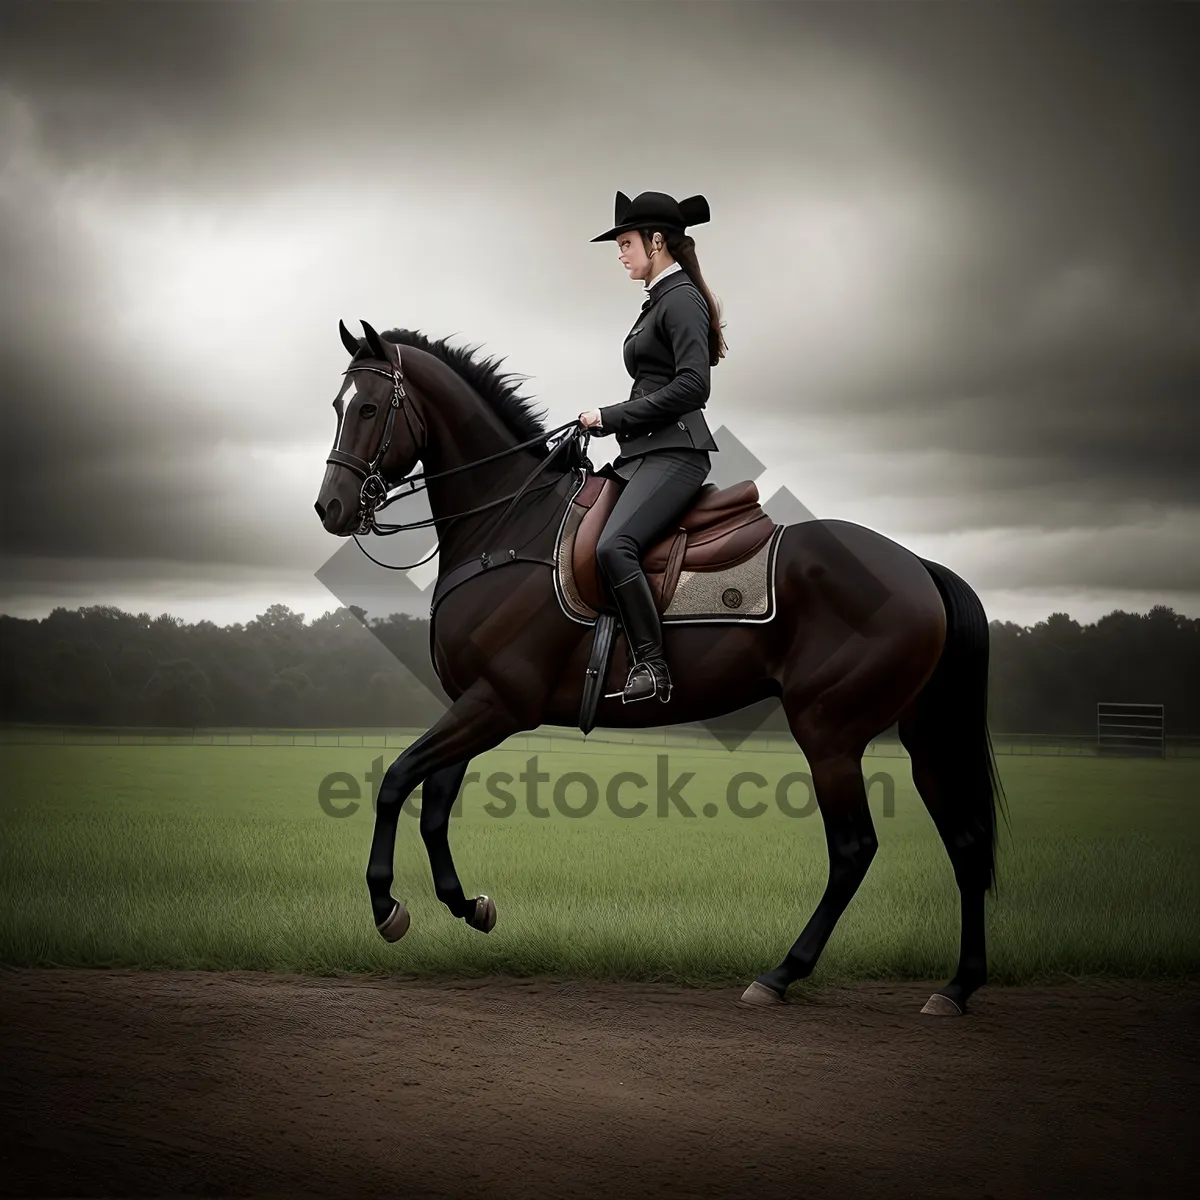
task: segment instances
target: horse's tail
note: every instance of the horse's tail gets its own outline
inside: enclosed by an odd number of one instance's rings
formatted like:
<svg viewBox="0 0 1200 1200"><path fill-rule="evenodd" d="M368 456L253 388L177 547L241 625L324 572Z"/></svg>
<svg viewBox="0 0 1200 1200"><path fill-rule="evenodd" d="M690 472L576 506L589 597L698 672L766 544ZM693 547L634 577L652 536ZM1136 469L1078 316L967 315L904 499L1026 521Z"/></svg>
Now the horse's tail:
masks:
<svg viewBox="0 0 1200 1200"><path fill-rule="evenodd" d="M932 764L947 805L946 817L951 823L951 836L969 834L980 857L976 864L986 875L988 891L996 891L997 808L1002 806L1008 822L1007 804L997 770L987 722L989 631L983 605L971 587L951 570L935 562L921 559L942 597L947 619L947 633L943 651L932 676L915 701L917 723L938 745Z"/></svg>

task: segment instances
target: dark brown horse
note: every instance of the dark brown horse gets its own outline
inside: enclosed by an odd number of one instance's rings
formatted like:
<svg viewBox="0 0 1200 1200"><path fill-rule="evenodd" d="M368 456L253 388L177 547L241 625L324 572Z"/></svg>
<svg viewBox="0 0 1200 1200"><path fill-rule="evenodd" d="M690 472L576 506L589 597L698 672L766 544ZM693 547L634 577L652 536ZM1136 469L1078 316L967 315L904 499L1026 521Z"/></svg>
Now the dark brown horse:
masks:
<svg viewBox="0 0 1200 1200"><path fill-rule="evenodd" d="M496 366L410 330L376 334L364 321L364 340L340 330L352 360L335 403L339 426L315 508L327 532L345 537L371 528L376 507L406 476L426 487L439 543L439 593L431 623L431 655L452 707L390 766L380 786L367 880L376 927L390 941L408 929L409 911L390 896L398 818L405 799L423 783L420 825L438 897L453 914L484 933L494 928L497 908L488 896L466 897L455 870L448 840L449 817L470 760L515 734L545 725L576 727L593 630L566 616L556 595L552 555L560 521L583 472L578 438L568 435L551 447L540 420ZM958 576L868 529L842 521L809 521L783 529L775 562L777 608L765 624L664 625L665 647L676 685L668 704L601 699L596 724L608 727L660 726L715 718L771 696L779 697L792 733L807 759L827 838L830 874L822 899L791 949L743 993L746 1003L779 1004L791 983L810 975L839 918L864 878L878 848L860 761L869 742L895 722L911 758L914 782L946 846L961 895L961 952L954 979L932 996L922 1011L954 1015L986 980L985 895L995 884L996 815L1000 792L986 721L988 626L978 597ZM498 546L511 548L488 571L475 564Z"/></svg>

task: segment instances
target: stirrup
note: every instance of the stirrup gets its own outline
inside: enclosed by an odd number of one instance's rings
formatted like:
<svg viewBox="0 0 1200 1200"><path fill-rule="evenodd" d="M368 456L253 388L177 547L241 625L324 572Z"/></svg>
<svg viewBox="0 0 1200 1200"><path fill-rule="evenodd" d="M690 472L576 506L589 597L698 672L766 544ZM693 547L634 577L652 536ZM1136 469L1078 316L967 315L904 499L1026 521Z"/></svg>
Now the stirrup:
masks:
<svg viewBox="0 0 1200 1200"><path fill-rule="evenodd" d="M656 697L663 703L669 702L673 686L665 661L660 659L651 661L637 661L630 670L624 689L620 692L608 693L605 698L615 698L620 697L625 704Z"/></svg>

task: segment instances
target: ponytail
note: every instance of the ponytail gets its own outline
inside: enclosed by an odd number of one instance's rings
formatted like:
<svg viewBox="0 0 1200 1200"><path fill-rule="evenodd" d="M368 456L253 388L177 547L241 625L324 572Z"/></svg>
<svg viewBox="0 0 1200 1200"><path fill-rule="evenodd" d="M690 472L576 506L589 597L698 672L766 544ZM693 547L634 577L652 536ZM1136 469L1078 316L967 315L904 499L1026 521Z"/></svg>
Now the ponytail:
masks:
<svg viewBox="0 0 1200 1200"><path fill-rule="evenodd" d="M710 314L709 339L710 366L716 366L726 353L727 346L722 332L725 323L721 321L721 308L705 282L701 273L696 254L694 239L689 235L668 229L657 231L662 233L668 251L704 297ZM652 229L641 229L641 233L647 254L651 249Z"/></svg>

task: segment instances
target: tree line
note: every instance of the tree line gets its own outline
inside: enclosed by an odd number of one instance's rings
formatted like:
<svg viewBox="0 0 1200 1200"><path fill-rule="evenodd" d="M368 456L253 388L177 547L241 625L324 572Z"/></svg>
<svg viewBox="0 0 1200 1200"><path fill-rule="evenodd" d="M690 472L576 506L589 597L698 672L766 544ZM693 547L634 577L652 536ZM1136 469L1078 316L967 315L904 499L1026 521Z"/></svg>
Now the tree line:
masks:
<svg viewBox="0 0 1200 1200"><path fill-rule="evenodd" d="M0 721L20 723L175 727L429 727L449 703L429 663L429 621L404 614L368 619L363 609L342 607L309 622L279 603L246 624L186 623L169 615L130 614L111 606L58 608L40 620L0 615ZM992 621L989 723L996 733L1091 734L1098 700L1165 704L1168 734L1200 735L1200 623L1159 605L1145 615L1117 610L1086 626L1059 612L1030 627Z"/></svg>

